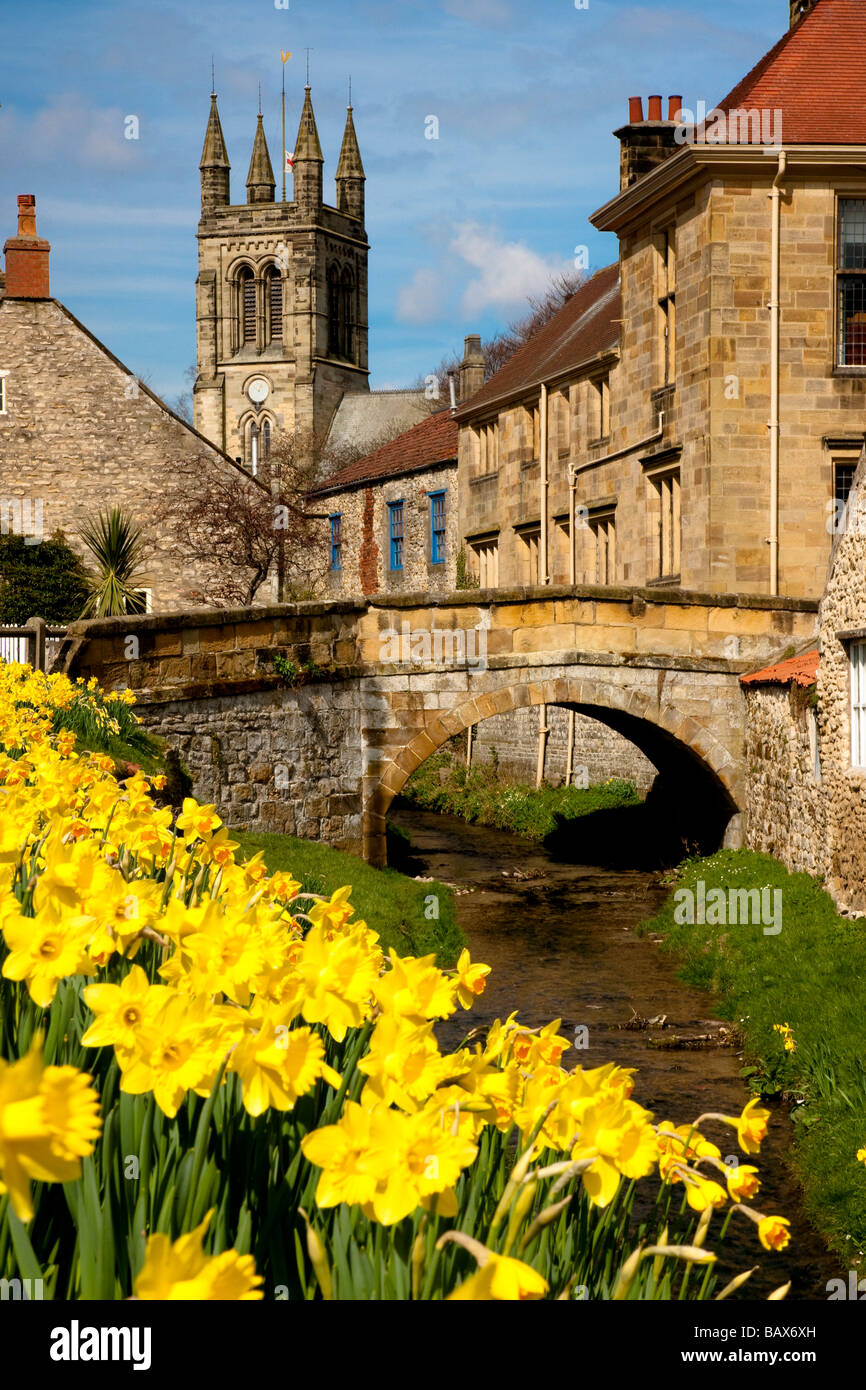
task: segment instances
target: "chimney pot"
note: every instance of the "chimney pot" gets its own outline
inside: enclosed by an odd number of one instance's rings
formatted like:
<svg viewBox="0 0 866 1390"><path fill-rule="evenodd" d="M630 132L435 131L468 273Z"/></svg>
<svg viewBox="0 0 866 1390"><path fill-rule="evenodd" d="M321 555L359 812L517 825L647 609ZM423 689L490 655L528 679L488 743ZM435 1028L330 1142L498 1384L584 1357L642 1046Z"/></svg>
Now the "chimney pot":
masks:
<svg viewBox="0 0 866 1390"><path fill-rule="evenodd" d="M648 121L662 121L662 95L650 95L648 101Z"/></svg>
<svg viewBox="0 0 866 1390"><path fill-rule="evenodd" d="M36 222L35 195L19 195L17 200L18 206L18 237L36 237Z"/></svg>
<svg viewBox="0 0 866 1390"><path fill-rule="evenodd" d="M644 118L643 115L643 102L641 97L629 97L629 123L632 124L642 123Z"/></svg>
<svg viewBox="0 0 866 1390"><path fill-rule="evenodd" d="M682 105L683 99L681 95L673 95L669 97L669 112L668 119L675 122L680 120L680 114L682 110Z"/></svg>

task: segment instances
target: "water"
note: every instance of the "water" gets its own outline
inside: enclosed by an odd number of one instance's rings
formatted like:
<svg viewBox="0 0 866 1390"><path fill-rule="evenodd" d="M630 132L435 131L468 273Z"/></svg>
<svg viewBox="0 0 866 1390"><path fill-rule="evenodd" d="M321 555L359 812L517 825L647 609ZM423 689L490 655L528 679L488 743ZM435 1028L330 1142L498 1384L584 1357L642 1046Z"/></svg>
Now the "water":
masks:
<svg viewBox="0 0 866 1390"><path fill-rule="evenodd" d="M677 960L634 929L657 912L667 894L657 873L562 863L549 850L515 836L398 802L389 818L411 836L413 857L408 872L474 890L455 897L457 913L474 961L490 964L493 972L470 1017L480 1026L519 1010L520 1021L534 1027L560 1016L563 1034L572 1038L580 1024L588 1028L588 1048L566 1053L564 1065L596 1066L609 1061L637 1069L634 1098L660 1120L687 1124L707 1110L736 1116L750 1097L739 1074L743 1059L730 1047L677 1051L653 1048L649 1040L717 1032L725 1026L712 1015L712 997L677 980ZM711 1236L721 1228L718 1216L710 1227L709 1247L718 1249L725 1276L759 1265L741 1296L759 1299L791 1279L790 1299L826 1299L828 1279L847 1276L802 1215L798 1187L783 1159L792 1142L792 1126L784 1106L770 1102L770 1132L756 1160L764 1184L752 1206L791 1219L791 1243L785 1252L770 1254L760 1246L755 1225L744 1216L733 1218L723 1245L715 1248ZM726 1156L739 1153L734 1131L709 1124L706 1131ZM465 1013L442 1027L441 1045L457 1046L467 1030ZM667 1017L665 1027L638 1028L639 1021Z"/></svg>

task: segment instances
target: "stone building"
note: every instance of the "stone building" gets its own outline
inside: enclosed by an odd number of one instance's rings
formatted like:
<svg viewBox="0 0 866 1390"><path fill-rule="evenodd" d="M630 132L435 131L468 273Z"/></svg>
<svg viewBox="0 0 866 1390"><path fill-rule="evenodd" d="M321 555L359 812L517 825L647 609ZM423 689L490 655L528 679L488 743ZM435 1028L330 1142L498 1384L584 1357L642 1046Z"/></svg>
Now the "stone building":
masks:
<svg viewBox="0 0 866 1390"><path fill-rule="evenodd" d="M260 114L257 122L246 186L246 203L232 203L229 161L214 94L201 159L201 218L198 231L197 328L197 378L194 390L194 420L199 431L254 472L268 456L274 430L300 431L324 438L343 395L368 391L367 243L365 228L365 176L350 106L336 176L336 206L323 202L323 157L308 85L293 156L293 199L276 201L276 183Z"/></svg>
<svg viewBox="0 0 866 1390"><path fill-rule="evenodd" d="M668 586L700 591L818 596L831 550L828 521L844 502L863 440L866 379L866 34L861 0L799 0L790 10L791 29L711 113L671 96L665 114L661 96L630 99L628 122L620 128L620 190L591 220L596 227L619 235L619 264L602 270L459 413L460 539L469 547L480 583L493 587L567 581Z"/></svg>
<svg viewBox="0 0 866 1390"><path fill-rule="evenodd" d="M380 593L450 593L457 585L457 512L456 505L457 427L450 408L429 416L376 451L328 476L311 496L311 503L329 529L330 565L324 591L329 598Z"/></svg>
<svg viewBox="0 0 866 1390"><path fill-rule="evenodd" d="M862 454L845 509L836 530L826 586L820 607L818 647L776 666L742 677L747 704L746 758L750 777L745 833L749 847L776 855L791 869L822 876L831 895L845 910L866 913L866 453Z"/></svg>
<svg viewBox="0 0 866 1390"><path fill-rule="evenodd" d="M87 557L79 538L81 526L98 512L119 505L142 529L147 554L140 581L150 608L158 612L194 607L193 596L220 565L219 538L215 538L213 568L187 556L158 518L163 505L177 489L178 469L188 464L206 486L209 476L242 481L244 487L259 489L259 484L175 414L50 294L48 241L36 235L35 197L23 194L18 200L18 235L5 241L5 275L0 282L0 524L41 540L61 528L71 545ZM257 594L257 602L273 601L273 588L267 582Z"/></svg>

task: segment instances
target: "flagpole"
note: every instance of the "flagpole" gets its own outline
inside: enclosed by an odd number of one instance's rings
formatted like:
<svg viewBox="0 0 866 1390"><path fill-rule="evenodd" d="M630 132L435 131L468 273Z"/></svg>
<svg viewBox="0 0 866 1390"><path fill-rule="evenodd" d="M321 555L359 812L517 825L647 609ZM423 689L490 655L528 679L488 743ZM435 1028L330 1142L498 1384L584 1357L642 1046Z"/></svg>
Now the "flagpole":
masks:
<svg viewBox="0 0 866 1390"><path fill-rule="evenodd" d="M282 69L282 154L281 160L282 166L282 202L286 203L286 146L285 123L285 61L281 63Z"/></svg>

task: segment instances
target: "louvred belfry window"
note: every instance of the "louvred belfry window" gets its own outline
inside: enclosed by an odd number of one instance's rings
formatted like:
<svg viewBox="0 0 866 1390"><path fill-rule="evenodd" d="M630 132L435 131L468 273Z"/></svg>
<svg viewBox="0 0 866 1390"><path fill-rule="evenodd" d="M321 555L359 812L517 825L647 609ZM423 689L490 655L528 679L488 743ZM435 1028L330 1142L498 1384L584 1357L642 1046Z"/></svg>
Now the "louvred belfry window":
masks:
<svg viewBox="0 0 866 1390"><path fill-rule="evenodd" d="M255 280L251 270L245 269L239 277L241 326L241 344L254 343L256 339L256 305Z"/></svg>
<svg viewBox="0 0 866 1390"><path fill-rule="evenodd" d="M845 198L839 201L839 239L837 265L838 329L837 366L866 366L866 200Z"/></svg>
<svg viewBox="0 0 866 1390"><path fill-rule="evenodd" d="M269 326L269 336L271 341L281 341L283 336L283 298L282 279L278 271L272 270L269 277L268 286Z"/></svg>

